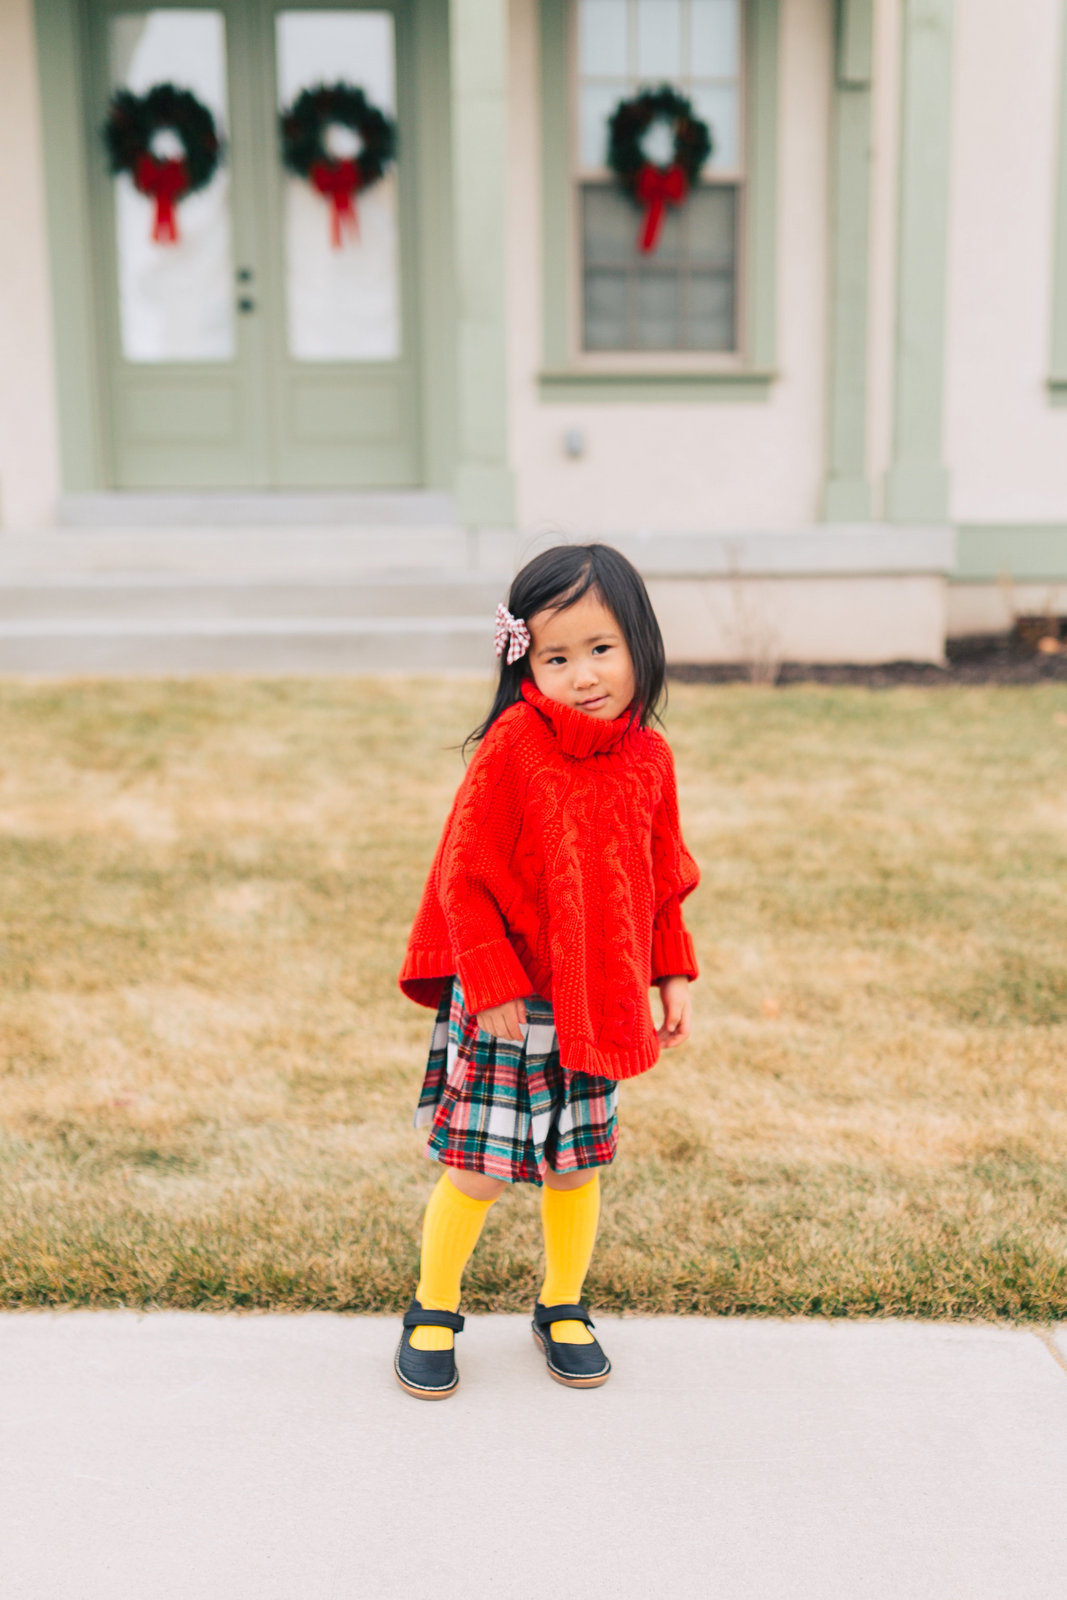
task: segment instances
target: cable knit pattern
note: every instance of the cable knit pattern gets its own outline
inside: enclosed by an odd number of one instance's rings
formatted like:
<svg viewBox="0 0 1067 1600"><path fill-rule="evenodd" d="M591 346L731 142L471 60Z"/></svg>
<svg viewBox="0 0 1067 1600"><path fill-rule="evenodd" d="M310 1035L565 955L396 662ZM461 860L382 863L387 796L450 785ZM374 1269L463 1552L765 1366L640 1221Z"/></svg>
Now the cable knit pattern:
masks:
<svg viewBox="0 0 1067 1600"><path fill-rule="evenodd" d="M547 699L527 680L523 699L495 721L470 764L447 820L411 934L399 984L410 999L436 1008L445 982L458 974L471 1013L536 993L552 1002L563 1068L615 1079L634 1076L652 1067L660 1054L648 996L652 982L670 975L698 976L692 941L682 918L681 901L697 884L699 871L681 839L672 753L655 731L628 726L628 717L605 722Z"/></svg>

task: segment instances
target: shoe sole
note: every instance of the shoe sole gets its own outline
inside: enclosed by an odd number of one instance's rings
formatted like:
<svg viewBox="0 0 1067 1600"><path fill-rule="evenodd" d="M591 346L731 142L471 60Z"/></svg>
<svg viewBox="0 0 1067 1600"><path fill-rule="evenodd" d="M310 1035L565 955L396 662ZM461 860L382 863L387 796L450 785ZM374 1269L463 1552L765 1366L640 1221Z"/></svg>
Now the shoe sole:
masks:
<svg viewBox="0 0 1067 1600"><path fill-rule="evenodd" d="M535 1344L545 1358L547 1371L552 1378L563 1386L571 1388L592 1388L602 1386L607 1380L611 1372L610 1362L606 1371L601 1374L589 1377L573 1377L560 1374L551 1364L547 1348L541 1336L535 1328L532 1333Z"/></svg>
<svg viewBox="0 0 1067 1600"><path fill-rule="evenodd" d="M459 1385L459 1375L457 1371L455 1383L444 1389L428 1389L415 1386L408 1382L401 1374L398 1368L394 1362L394 1375L400 1387L407 1393L416 1398L431 1401L440 1400L448 1397L455 1393Z"/></svg>

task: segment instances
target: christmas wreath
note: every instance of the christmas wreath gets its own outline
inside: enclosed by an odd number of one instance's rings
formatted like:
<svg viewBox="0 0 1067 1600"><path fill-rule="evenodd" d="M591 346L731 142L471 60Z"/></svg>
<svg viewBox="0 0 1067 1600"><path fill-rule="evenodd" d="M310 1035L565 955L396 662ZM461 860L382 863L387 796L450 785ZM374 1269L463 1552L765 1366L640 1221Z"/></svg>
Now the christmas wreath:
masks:
<svg viewBox="0 0 1067 1600"><path fill-rule="evenodd" d="M707 125L694 114L690 101L666 85L656 89L647 89L618 104L609 119L608 165L625 191L645 211L637 248L644 254L656 249L667 205L682 205L712 150L712 137ZM669 125L673 136L673 155L666 167L649 161L642 144L650 128L658 122Z"/></svg>
<svg viewBox="0 0 1067 1600"><path fill-rule="evenodd" d="M362 89L341 81L329 85L319 84L303 90L280 118L284 167L308 181L314 189L332 204L332 242L335 249L342 245L342 225L348 223L358 235L358 224L354 196L379 181L396 156L396 125L366 97ZM358 156L341 158L331 155L325 137L331 124L344 126L357 133L361 146Z"/></svg>
<svg viewBox="0 0 1067 1600"><path fill-rule="evenodd" d="M113 94L103 132L113 174L129 173L138 191L155 200L156 208L152 236L159 243L173 243L179 240L175 204L187 195L207 187L218 168L223 148L212 113L192 92L167 82L156 85L141 97L123 88ZM182 144L182 157L158 157L153 151L153 140L163 129L172 132Z"/></svg>

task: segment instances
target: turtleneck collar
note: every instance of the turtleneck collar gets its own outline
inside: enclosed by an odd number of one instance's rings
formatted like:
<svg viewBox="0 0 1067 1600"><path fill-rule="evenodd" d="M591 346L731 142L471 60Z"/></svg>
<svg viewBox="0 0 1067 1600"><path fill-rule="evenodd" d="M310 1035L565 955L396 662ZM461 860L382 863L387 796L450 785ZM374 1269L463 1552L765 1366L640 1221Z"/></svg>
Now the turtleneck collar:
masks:
<svg viewBox="0 0 1067 1600"><path fill-rule="evenodd" d="M544 696L531 679L525 679L521 685L523 698L548 721L563 752L569 756L580 758L612 752L618 748L631 730L631 715L629 710L617 719L609 720L597 718Z"/></svg>

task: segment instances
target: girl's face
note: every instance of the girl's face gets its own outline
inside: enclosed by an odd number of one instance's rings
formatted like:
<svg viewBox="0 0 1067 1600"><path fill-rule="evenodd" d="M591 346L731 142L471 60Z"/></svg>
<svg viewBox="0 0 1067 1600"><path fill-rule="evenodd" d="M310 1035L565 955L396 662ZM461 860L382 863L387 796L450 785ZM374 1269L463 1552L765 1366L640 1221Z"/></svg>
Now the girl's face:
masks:
<svg viewBox="0 0 1067 1600"><path fill-rule="evenodd" d="M619 718L629 709L635 693L635 678L631 654L614 615L592 589L573 605L561 611L544 610L526 619L532 640L528 659L535 685L545 697L602 720Z"/></svg>

